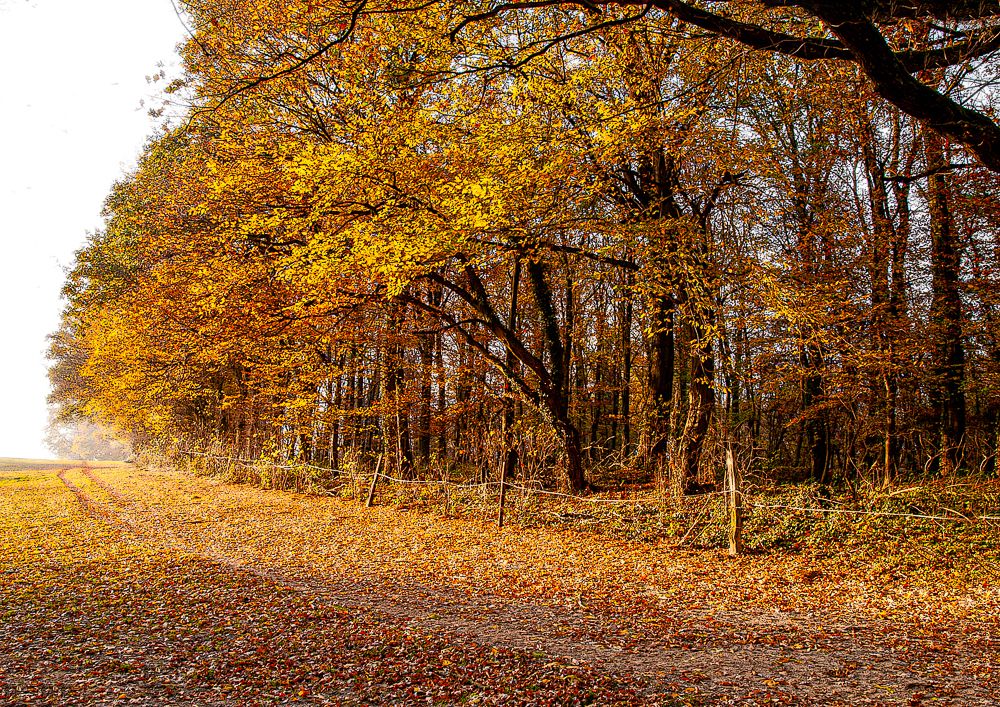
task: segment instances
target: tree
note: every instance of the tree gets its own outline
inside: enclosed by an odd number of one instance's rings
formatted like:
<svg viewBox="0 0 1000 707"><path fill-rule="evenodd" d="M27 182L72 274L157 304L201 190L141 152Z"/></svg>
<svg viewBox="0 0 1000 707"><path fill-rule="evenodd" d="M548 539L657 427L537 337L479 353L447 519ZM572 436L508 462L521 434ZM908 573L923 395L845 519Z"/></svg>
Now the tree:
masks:
<svg viewBox="0 0 1000 707"><path fill-rule="evenodd" d="M581 492L625 466L634 474L671 470L671 487L693 491L716 480L717 450L733 442L755 449L762 478L833 483L837 478L883 480L924 473L936 458L962 473L995 454L998 422L995 179L985 168L960 168L961 148L884 102L850 61L816 61L754 51L658 9L560 3L466 6L443 3L379 14L376 7L268 0L252 3L191 0L195 35L186 48L182 93L192 100L188 123L151 140L138 167L110 193L103 228L91 237L68 277L63 326L53 340L55 404L113 426L137 444L336 467L384 458L393 474L421 478L460 470L465 478L533 478ZM821 42L836 60L839 45L800 8L734 1L727 19ZM874 20L904 57L936 42L927 4L912 17ZM936 75L956 86L985 68L962 64ZM918 28L908 46L893 29Z"/></svg>
<svg viewBox="0 0 1000 707"><path fill-rule="evenodd" d="M240 92L294 72L345 43L360 30L366 17L407 13L447 18L450 37L458 37L469 26L513 13L531 14L538 10L556 8L584 15L583 26L511 47L512 53L500 66L519 65L565 39L602 28L656 17L656 12L664 13L687 25L725 37L753 49L777 53L807 61L830 60L851 62L869 79L880 96L945 137L967 146L987 168L1000 172L1000 126L986 112L968 107L963 99L952 97L921 81L913 74L976 62L991 62L1000 47L1000 6L986 0L912 0L857 0L849 3L824 0L748 0L725 3L724 13L705 9L716 3L697 3L680 0L543 0L474 3L472 8L450 2L384 6L371 0L339 1L294 19L328 31L316 43L282 42L257 52L260 63L247 72L243 66L231 75L232 83L216 97L225 102ZM196 17L205 15L198 0L190 0L185 4ZM453 75L453 67L441 75Z"/></svg>

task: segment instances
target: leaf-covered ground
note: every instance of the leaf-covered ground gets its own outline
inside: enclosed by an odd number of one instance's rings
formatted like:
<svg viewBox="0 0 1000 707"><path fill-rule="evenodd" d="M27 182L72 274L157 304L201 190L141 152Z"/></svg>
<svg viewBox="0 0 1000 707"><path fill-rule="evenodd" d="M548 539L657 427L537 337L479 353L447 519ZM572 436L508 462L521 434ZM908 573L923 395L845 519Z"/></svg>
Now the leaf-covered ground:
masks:
<svg viewBox="0 0 1000 707"><path fill-rule="evenodd" d="M1000 691L1000 594L988 579L974 582L949 570L889 573L843 555L770 554L733 560L716 551L681 552L664 544L633 542L550 528L497 530L488 524L386 508L367 509L353 502L229 485L178 473L144 471L124 466L82 468L21 464L0 467L0 705L69 704L623 704L921 704L995 705Z"/></svg>

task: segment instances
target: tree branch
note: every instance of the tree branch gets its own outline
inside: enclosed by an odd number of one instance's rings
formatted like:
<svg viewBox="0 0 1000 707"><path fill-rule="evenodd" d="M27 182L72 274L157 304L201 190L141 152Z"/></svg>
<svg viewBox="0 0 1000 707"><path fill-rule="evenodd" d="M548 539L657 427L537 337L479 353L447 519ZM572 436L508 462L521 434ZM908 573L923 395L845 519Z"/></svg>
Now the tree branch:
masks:
<svg viewBox="0 0 1000 707"><path fill-rule="evenodd" d="M1000 173L1000 127L984 115L964 107L913 77L894 54L880 32L869 20L856 18L855 13L825 6L815 12L851 51L860 66L873 83L877 93L890 102L942 135L964 144L992 171Z"/></svg>

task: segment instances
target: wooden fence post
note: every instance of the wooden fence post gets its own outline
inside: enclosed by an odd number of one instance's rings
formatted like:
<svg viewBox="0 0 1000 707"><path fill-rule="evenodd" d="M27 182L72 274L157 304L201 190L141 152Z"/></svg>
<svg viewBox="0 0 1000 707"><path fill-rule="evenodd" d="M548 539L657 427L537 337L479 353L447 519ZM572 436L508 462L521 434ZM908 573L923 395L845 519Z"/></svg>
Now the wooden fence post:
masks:
<svg viewBox="0 0 1000 707"><path fill-rule="evenodd" d="M743 553L743 540L742 536L743 524L743 504L740 489L740 476L737 470L732 447L726 447L726 483L729 512L729 554L734 557Z"/></svg>
<svg viewBox="0 0 1000 707"><path fill-rule="evenodd" d="M507 463L505 458L501 463L499 477L500 475L500 487L499 504L497 520L498 529L502 529L504 524L506 489L506 479Z"/></svg>
<svg viewBox="0 0 1000 707"><path fill-rule="evenodd" d="M377 483L385 455L384 453L377 459L371 483L366 501L366 508L372 507Z"/></svg>

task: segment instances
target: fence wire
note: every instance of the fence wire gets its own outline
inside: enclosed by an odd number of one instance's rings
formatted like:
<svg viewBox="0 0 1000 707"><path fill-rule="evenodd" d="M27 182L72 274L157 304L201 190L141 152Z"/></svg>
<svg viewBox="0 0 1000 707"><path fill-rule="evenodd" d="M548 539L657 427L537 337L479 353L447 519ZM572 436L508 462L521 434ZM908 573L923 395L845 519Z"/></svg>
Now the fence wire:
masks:
<svg viewBox="0 0 1000 707"><path fill-rule="evenodd" d="M470 480L459 482L444 479L432 480L406 479L392 476L380 471L375 471L376 478L398 484L447 487L482 490L486 488L504 485L509 489L520 491L525 494L564 498L583 504L629 505L644 505L647 501L643 499L590 498L562 492L532 488L506 481L474 482ZM764 504L754 502L748 494L738 490L737 494L744 500L744 509L788 510L797 512L882 517L891 517L954 522L1000 521L1000 516L988 515L967 516L953 511L954 515L943 515L837 508L807 507L782 504ZM263 464L277 469L288 470L312 469L324 472L344 473L339 469L308 464L283 465L265 460L251 460L212 454L184 451L183 455L252 465ZM726 490L698 494L697 499L703 499L718 496L732 496L731 492Z"/></svg>

